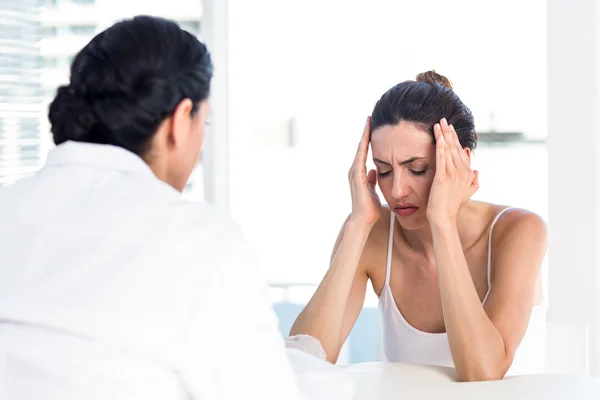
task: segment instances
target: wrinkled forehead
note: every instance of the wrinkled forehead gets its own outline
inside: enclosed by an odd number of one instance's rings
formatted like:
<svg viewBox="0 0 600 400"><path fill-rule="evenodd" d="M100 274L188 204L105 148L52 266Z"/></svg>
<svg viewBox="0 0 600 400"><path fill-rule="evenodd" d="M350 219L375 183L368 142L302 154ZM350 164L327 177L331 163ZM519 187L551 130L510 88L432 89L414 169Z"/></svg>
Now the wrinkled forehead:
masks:
<svg viewBox="0 0 600 400"><path fill-rule="evenodd" d="M435 149L433 139L431 134L422 128L408 122L403 122L394 126L388 125L382 126L374 130L371 135L371 146L374 158L386 158L393 157L399 159L406 159L417 156L430 156Z"/></svg>

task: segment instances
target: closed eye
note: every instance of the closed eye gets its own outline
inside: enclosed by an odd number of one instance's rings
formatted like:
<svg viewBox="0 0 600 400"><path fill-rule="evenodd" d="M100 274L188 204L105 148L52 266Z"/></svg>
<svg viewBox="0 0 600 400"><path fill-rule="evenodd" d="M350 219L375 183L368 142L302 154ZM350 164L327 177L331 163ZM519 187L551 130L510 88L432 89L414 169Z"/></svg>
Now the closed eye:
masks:
<svg viewBox="0 0 600 400"><path fill-rule="evenodd" d="M391 173L391 169L390 171L382 172L378 172L378 176L380 177L384 177L389 175Z"/></svg>
<svg viewBox="0 0 600 400"><path fill-rule="evenodd" d="M427 170L426 169L424 170L417 171L413 170L410 170L410 171L413 175L418 176L424 175Z"/></svg>

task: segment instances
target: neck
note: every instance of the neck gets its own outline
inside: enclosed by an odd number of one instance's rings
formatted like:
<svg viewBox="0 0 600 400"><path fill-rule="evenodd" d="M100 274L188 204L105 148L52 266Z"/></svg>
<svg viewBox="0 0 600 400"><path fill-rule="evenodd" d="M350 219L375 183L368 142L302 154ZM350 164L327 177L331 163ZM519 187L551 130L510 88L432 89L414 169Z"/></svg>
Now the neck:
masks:
<svg viewBox="0 0 600 400"><path fill-rule="evenodd" d="M409 231L402 229L401 234L408 245L416 251L424 255L427 260L434 261L434 249L431 228L428 221L421 228ZM474 213L477 206L474 201L469 201L459 212L456 222L456 227L463 247L463 251L468 249L475 243L479 236L474 229L473 218Z"/></svg>
<svg viewBox="0 0 600 400"><path fill-rule="evenodd" d="M401 235L409 247L420 253L424 255L428 260L433 258L433 242L432 235L429 223L425 223L423 227L418 229L410 230L401 229Z"/></svg>
<svg viewBox="0 0 600 400"><path fill-rule="evenodd" d="M180 177L172 175L168 166L168 162L164 157L160 157L158 153L149 152L141 158L148 164L148 165L158 179L166 183L172 187L179 192L183 192L187 180L182 182Z"/></svg>

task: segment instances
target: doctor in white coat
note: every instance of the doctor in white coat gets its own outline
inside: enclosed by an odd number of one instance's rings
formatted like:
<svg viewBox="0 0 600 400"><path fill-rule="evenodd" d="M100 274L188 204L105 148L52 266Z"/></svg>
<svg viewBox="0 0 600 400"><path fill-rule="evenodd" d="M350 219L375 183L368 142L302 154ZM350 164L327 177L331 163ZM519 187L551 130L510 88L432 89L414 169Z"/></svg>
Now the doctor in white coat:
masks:
<svg viewBox="0 0 600 400"><path fill-rule="evenodd" d="M298 399L298 390L277 329L277 323L252 254L237 227L226 216L207 204L185 201L180 195L199 157L209 106L208 102L212 65L206 46L171 21L150 17L138 17L117 23L91 40L73 60L69 84L59 88L48 112L54 141L58 146L49 153L46 165L36 174L0 190L0 399L132 399Z"/></svg>

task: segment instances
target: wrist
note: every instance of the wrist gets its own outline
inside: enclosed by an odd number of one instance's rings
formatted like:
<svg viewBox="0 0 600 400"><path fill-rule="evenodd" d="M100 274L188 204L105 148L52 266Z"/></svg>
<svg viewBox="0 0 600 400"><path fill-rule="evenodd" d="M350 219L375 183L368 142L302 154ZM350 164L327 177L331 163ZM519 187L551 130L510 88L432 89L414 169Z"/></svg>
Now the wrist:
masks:
<svg viewBox="0 0 600 400"><path fill-rule="evenodd" d="M428 219L430 227L432 230L442 231L452 229L456 229L457 225L456 218L448 216L438 216L436 217L429 217Z"/></svg>
<svg viewBox="0 0 600 400"><path fill-rule="evenodd" d="M360 235L368 236L374 225L374 223L365 222L357 218L350 217L350 218L346 224L345 229L345 233L349 232L356 233Z"/></svg>

